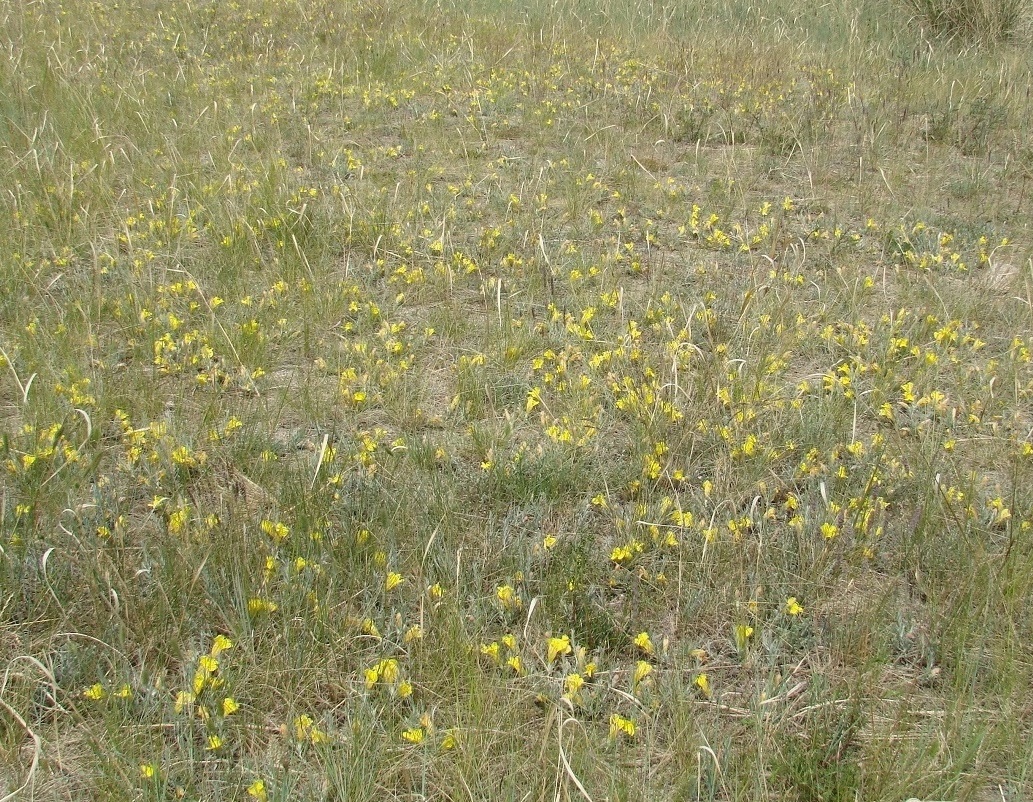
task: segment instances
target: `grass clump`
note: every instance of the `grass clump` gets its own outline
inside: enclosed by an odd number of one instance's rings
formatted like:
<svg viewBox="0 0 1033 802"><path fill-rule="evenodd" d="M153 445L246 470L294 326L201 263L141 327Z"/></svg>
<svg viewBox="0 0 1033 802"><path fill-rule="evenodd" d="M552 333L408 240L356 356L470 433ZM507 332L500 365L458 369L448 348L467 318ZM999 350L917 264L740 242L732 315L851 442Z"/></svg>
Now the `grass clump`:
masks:
<svg viewBox="0 0 1033 802"><path fill-rule="evenodd" d="M921 22L928 26L935 35L964 42L972 42L988 44L1004 42L1028 32L1029 17L1031 10L1027 0L910 0L911 5Z"/></svg>

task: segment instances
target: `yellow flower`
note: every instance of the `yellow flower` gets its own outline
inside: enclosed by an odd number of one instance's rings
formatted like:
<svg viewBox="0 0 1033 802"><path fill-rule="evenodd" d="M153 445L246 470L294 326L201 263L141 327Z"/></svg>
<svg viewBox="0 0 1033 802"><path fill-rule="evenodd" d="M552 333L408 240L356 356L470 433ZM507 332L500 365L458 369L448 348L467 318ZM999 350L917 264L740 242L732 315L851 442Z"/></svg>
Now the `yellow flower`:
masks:
<svg viewBox="0 0 1033 802"><path fill-rule="evenodd" d="M424 730L420 727L415 727L403 731L401 735L402 739L410 743L417 744L421 743L424 739Z"/></svg>
<svg viewBox="0 0 1033 802"><path fill-rule="evenodd" d="M289 535L289 528L281 522L274 522L265 518L260 524L262 531L277 543L283 542Z"/></svg>
<svg viewBox="0 0 1033 802"><path fill-rule="evenodd" d="M167 525L170 534L177 534L183 529L189 516L189 508L183 507L173 512L169 517Z"/></svg>
<svg viewBox="0 0 1033 802"><path fill-rule="evenodd" d="M224 717L230 715L238 710L239 710L239 704L231 697L225 697L222 702L222 714Z"/></svg>
<svg viewBox="0 0 1033 802"><path fill-rule="evenodd" d="M499 655L500 650L498 642L493 641L491 644L480 644L480 654L490 659L497 664L500 658Z"/></svg>
<svg viewBox="0 0 1033 802"><path fill-rule="evenodd" d="M579 673L573 673L565 676L564 685L565 695L570 698L577 694L584 685L586 680Z"/></svg>
<svg viewBox="0 0 1033 802"><path fill-rule="evenodd" d="M181 466L189 468L194 467L197 463L189 448L183 444L174 449L171 455L173 462Z"/></svg>
<svg viewBox="0 0 1033 802"><path fill-rule="evenodd" d="M634 738L636 731L636 727L633 720L624 717L615 713L611 715L609 722L609 737L612 741L622 734L629 738Z"/></svg>
<svg viewBox="0 0 1033 802"><path fill-rule="evenodd" d="M741 650L744 649L748 641L754 633L754 628L744 624L740 624L735 626L734 635L737 648Z"/></svg>
<svg viewBox="0 0 1033 802"><path fill-rule="evenodd" d="M124 683L116 690L112 694L115 698L124 699L132 698L132 690L129 684Z"/></svg>
<svg viewBox="0 0 1033 802"><path fill-rule="evenodd" d="M553 637L548 639L548 649L547 660L551 663L555 661L558 656L569 654L571 651L570 639L568 635L563 635L560 637Z"/></svg>
<svg viewBox="0 0 1033 802"><path fill-rule="evenodd" d="M294 723L295 735L296 739L300 741L308 740L311 731L313 727L314 721L309 715L303 714L295 719Z"/></svg>
<svg viewBox="0 0 1033 802"><path fill-rule="evenodd" d="M221 635L216 636L210 651L210 655L213 657L217 657L221 652L233 648L233 642L225 636L220 634Z"/></svg>
<svg viewBox="0 0 1033 802"><path fill-rule="evenodd" d="M361 623L361 627L363 634L379 639L380 638L380 634L372 618L366 618Z"/></svg>
<svg viewBox="0 0 1033 802"><path fill-rule="evenodd" d="M399 674L399 668L397 660L390 658L380 662L379 671L382 681L388 684L393 684L397 681Z"/></svg>
<svg viewBox="0 0 1033 802"><path fill-rule="evenodd" d="M218 669L218 661L209 655L202 655L198 661L198 667L194 675L192 689L194 695L200 695L205 688L217 684L212 680L212 676Z"/></svg>
<svg viewBox="0 0 1033 802"><path fill-rule="evenodd" d="M264 782L262 779L256 779L247 789L247 794L259 802L267 802L268 797Z"/></svg>
<svg viewBox="0 0 1033 802"><path fill-rule="evenodd" d="M156 766L152 763L139 764L141 765L139 767L141 778L146 779L152 779L156 773Z"/></svg>
<svg viewBox="0 0 1033 802"><path fill-rule="evenodd" d="M507 584L498 587L496 591L496 595L505 610L519 610L522 605L522 601L516 591L512 586Z"/></svg>
<svg viewBox="0 0 1033 802"><path fill-rule="evenodd" d="M651 674L653 670L653 668L651 664L645 661L638 661L633 676L633 685L636 689L643 680Z"/></svg>
<svg viewBox="0 0 1033 802"><path fill-rule="evenodd" d="M706 698L711 698L712 693L708 677L706 673L701 673L695 678L694 683L697 688L701 691Z"/></svg>
<svg viewBox="0 0 1033 802"><path fill-rule="evenodd" d="M193 705L195 701L195 695L190 692L182 691L177 694L174 708L176 713L179 714Z"/></svg>
<svg viewBox="0 0 1033 802"><path fill-rule="evenodd" d="M97 683L83 690L82 695L86 698L95 701L100 701L108 694L101 683Z"/></svg>
<svg viewBox="0 0 1033 802"><path fill-rule="evenodd" d="M214 657L210 655L203 655L199 658L198 663L199 671L203 671L208 674L214 673L218 670L219 666L218 660Z"/></svg>
<svg viewBox="0 0 1033 802"><path fill-rule="evenodd" d="M649 656L653 656L655 652L655 648L647 632L641 632L634 638L634 644L644 653Z"/></svg>
<svg viewBox="0 0 1033 802"><path fill-rule="evenodd" d="M785 612L792 616L797 616L803 613L804 609L798 602L796 596L792 596L787 599L785 606Z"/></svg>
<svg viewBox="0 0 1033 802"><path fill-rule="evenodd" d="M398 685L397 694L398 697L404 699L410 697L413 692L413 685L408 681L403 681Z"/></svg>
<svg viewBox="0 0 1033 802"><path fill-rule="evenodd" d="M248 612L253 617L257 617L263 614L275 612L278 606L272 601L258 597L254 597L248 600Z"/></svg>
<svg viewBox="0 0 1033 802"><path fill-rule="evenodd" d="M403 638L404 643L408 643L423 639L423 629L418 625L414 625L408 629Z"/></svg>
<svg viewBox="0 0 1033 802"><path fill-rule="evenodd" d="M217 735L213 734L208 736L207 741L207 751L218 751L223 745L223 739Z"/></svg>
<svg viewBox="0 0 1033 802"><path fill-rule="evenodd" d="M365 671L365 679L367 688L373 688L379 681L386 685L393 685L397 682L399 675L399 669L397 660L390 658L381 661L374 667Z"/></svg>
<svg viewBox="0 0 1033 802"><path fill-rule="evenodd" d="M386 575L384 586L386 591L390 591L392 590L404 582L404 579L400 573L394 572L390 572Z"/></svg>

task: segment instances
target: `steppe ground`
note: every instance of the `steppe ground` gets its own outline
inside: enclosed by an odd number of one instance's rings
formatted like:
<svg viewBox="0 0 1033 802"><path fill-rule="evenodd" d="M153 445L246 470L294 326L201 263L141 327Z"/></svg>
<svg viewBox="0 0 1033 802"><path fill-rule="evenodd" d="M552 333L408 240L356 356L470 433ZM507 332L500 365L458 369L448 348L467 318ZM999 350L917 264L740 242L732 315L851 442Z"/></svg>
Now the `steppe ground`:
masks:
<svg viewBox="0 0 1033 802"><path fill-rule="evenodd" d="M0 800L280 800L1030 800L1033 796L1033 146L1028 2L1009 26L970 29L924 2L510 0L0 0ZM951 0L950 8L1003 9L1009 0Z"/></svg>

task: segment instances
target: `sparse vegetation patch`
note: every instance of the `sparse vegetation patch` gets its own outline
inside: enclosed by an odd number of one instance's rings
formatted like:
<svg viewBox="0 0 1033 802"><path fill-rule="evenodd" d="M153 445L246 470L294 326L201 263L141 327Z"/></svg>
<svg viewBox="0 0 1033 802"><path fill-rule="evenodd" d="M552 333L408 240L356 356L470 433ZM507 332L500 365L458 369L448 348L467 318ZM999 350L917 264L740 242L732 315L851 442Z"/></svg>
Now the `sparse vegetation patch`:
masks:
<svg viewBox="0 0 1033 802"><path fill-rule="evenodd" d="M280 800L445 799L777 800L1029 799L1033 758L1033 405L1030 57L1018 5L907 8L903 4L555 2L245 0L122 4L100 0L0 2L0 799Z"/></svg>

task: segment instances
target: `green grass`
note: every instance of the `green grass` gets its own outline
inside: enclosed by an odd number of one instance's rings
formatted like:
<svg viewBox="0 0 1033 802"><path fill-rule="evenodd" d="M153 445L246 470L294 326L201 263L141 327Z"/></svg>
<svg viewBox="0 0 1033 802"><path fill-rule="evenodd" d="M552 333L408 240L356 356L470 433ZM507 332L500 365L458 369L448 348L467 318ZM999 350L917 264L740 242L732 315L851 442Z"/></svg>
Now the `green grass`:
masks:
<svg viewBox="0 0 1033 802"><path fill-rule="evenodd" d="M985 28L903 4L698 3L271 2L0 2L0 798L314 799L1029 800L1032 790L1033 586L1033 262L1028 7Z"/></svg>

